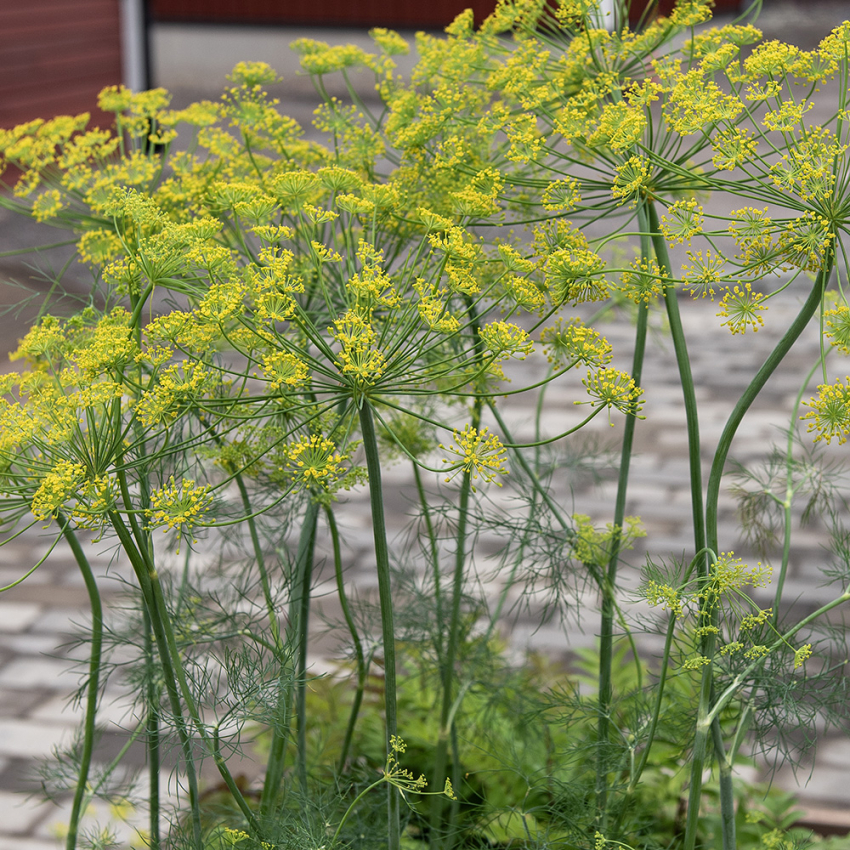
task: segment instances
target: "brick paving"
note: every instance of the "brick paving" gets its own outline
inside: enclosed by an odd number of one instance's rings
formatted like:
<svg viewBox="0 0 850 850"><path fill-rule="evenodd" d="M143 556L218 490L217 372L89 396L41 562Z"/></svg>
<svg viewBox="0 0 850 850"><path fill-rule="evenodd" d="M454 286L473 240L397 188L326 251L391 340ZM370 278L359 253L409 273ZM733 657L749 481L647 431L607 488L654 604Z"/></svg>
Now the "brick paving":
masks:
<svg viewBox="0 0 850 850"><path fill-rule="evenodd" d="M67 808L20 793L33 787L34 766L72 738L81 713L68 700L80 682L68 659L82 657L66 645L75 624L85 623L86 595L70 555L60 548L26 582L0 596L0 850L55 850L61 845L56 833L67 820ZM684 415L670 340L655 337L648 348L643 384L647 387L646 420L637 425L637 449L627 511L642 517L649 535L630 560L638 566L647 547L656 555L675 555L691 548ZM709 450L716 442L734 400L799 306L800 289L791 289L771 303L766 328L758 334L732 338L713 317L712 305L682 300L681 307L698 389L703 443ZM770 443L778 440L801 381L819 351L814 328L794 348L782 373L771 379L733 446L732 456L745 463L763 458ZM797 788L803 804L813 811L827 809L836 823L850 810L850 740L829 736L811 776L805 766L796 779L786 768L779 771L776 780L782 788ZM375 587L368 503L362 493L352 495L341 516L353 584L364 593ZM778 4L770 9L766 30L808 46L846 14L846 3L817 3L802 16L795 4ZM789 595L799 594L801 605L814 607L831 598L831 591L821 587L819 568L823 562L821 529L804 530L798 537L788 581ZM534 650L564 658L569 648L593 644L593 626L585 632L551 623L541 627L530 613L514 621L510 634L515 651ZM46 551L48 539L37 525L0 550L0 587L16 579ZM615 483L607 479L597 487L568 492L565 481L556 485L556 496L602 523L611 518ZM135 723L118 689L103 697L105 733L98 755L108 759ZM556 385L548 392L544 424L554 434L580 416L572 402L581 395L572 384ZM393 467L387 474L388 499L395 528L402 526L411 483L403 466ZM504 414L519 440L532 437L533 401L519 397L504 405ZM618 366L629 368L633 332L626 322L599 326L614 347ZM31 240L32 229L0 210L0 252ZM721 548L741 550L733 503L725 496L721 516ZM27 318L27 311L7 314L0 321L0 350L11 350ZM47 287L18 261L0 259L0 280L17 280L43 290ZM106 551L93 557L97 575L127 578L127 567ZM182 99L209 95L184 67L176 86ZM601 416L587 430L616 449L620 426L610 428ZM292 91L292 113L306 112L307 94L296 86ZM174 56L162 61L160 84L169 85L167 70L175 78L179 69ZM182 38L180 30L164 28L158 36L161 50ZM19 289L0 287L0 304L13 304L20 300ZM117 600L119 582L104 581L106 607ZM331 42L351 40L349 32L319 35ZM317 669L330 646L323 641L314 660ZM62 266L62 249L45 258L56 267ZM627 584L636 584L638 571L627 572ZM266 58L255 51L235 58ZM186 44L193 44L189 30L181 32ZM275 35L286 44L293 35ZM524 370L541 368L529 361ZM328 577L319 575L322 591Z"/></svg>

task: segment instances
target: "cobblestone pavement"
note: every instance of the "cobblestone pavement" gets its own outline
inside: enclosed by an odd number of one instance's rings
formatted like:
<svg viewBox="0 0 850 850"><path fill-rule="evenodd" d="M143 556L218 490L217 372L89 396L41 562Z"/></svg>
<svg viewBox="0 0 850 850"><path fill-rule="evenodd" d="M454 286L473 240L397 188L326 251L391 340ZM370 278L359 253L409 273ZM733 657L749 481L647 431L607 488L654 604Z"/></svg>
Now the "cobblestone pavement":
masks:
<svg viewBox="0 0 850 850"><path fill-rule="evenodd" d="M34 765L72 737L80 715L68 700L79 684L80 667L68 662L83 655L66 643L75 626L86 622L87 596L70 554L60 547L24 584L0 595L0 850L57 850L57 830L67 819L67 809L20 793L33 787ZM638 566L647 547L656 555L676 555L690 549L690 517L684 418L675 362L669 341L658 335L650 344L642 383L647 387L646 419L637 425L637 446L627 512L641 517L649 535L630 560ZM699 397L703 445L713 448L735 399L800 305L800 289L791 288L772 303L764 331L734 338L718 325L711 304L683 300L681 306ZM731 455L745 464L764 458L770 444L779 440L802 380L818 352L817 332L811 330L796 346L781 373L773 377L745 421ZM830 735L822 741L816 768L809 774L805 766L796 779L787 768L779 770L775 781L783 788L796 788L809 810L829 809L836 823L850 811L850 740ZM832 596L821 584L824 539L820 528L799 531L787 587L788 595L812 610ZM369 506L362 493L353 495L342 518L353 584L365 592L374 584ZM586 633L554 624L539 625L529 613L515 621L510 636L516 651L535 650L563 658L568 648L594 643L592 626ZM777 35L795 34L801 42L817 38L846 13L846 3L813 5L802 19L793 4L772 7ZM0 550L0 587L15 580L47 551L49 539L38 525ZM128 714L120 693L106 692L103 703L106 730L97 755L102 760L114 756L136 721ZM572 402L581 396L574 385L562 384L549 390L542 427L555 434L580 417ZM615 482L605 481L594 489L556 492L559 499L575 501L575 509L603 523L611 518ZM126 567L105 551L94 558L95 572L110 577L103 583L107 608L116 602ZM390 469L387 480L394 524L400 527L410 485L403 466ZM504 405L504 413L519 439L532 437L533 403L519 397ZM599 326L613 345L621 367L629 367L633 330L625 323ZM720 521L721 547L742 552L732 500L725 496ZM0 251L31 239L29 230L0 210ZM0 349L11 350L27 318L27 311L0 319ZM28 278L28 285L45 289L22 265L0 260L0 280ZM587 431L616 448L620 427L610 428L600 416ZM3 304L21 300L17 289L0 289ZM160 49L171 40L182 38L178 31L160 32ZM330 41L350 39L347 32L321 36ZM47 259L58 267L62 263L61 249ZM235 59L259 57L255 51ZM156 82L170 85L166 74Z"/></svg>

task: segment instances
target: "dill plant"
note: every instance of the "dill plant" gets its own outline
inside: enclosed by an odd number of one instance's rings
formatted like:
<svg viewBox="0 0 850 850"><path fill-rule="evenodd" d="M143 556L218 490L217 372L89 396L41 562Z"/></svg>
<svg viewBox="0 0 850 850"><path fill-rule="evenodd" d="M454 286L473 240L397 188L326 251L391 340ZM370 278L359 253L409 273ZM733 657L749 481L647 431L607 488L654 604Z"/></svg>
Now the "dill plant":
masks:
<svg viewBox="0 0 850 850"><path fill-rule="evenodd" d="M397 33L375 30L375 53L302 38L294 46L323 99L314 122L326 143L310 141L264 91L278 76L264 63L238 64L222 100L170 111L168 93L105 89L99 105L116 116L114 130L88 129L88 116L61 117L0 132L0 156L22 172L4 205L75 233L78 259L93 270L89 305L68 319L43 313L14 353L28 369L4 377L0 444L3 502L10 537L44 522L69 544L85 580L93 612L84 730L73 768L68 850L78 845L85 806L107 783L90 781L99 695L112 668L104 644L137 646L138 716L149 756L148 847L270 847L416 843L448 848L481 841L572 846L695 846L705 840L705 771L715 767L723 847L738 847L740 801L731 770L772 678L795 682L813 662L815 625L850 597L845 586L830 603L794 622L780 616L790 544L795 439L786 448L787 493L778 497L784 541L774 605L763 609L752 598L770 572L737 559L718 535L718 501L729 450L746 413L806 327L819 319L824 333L818 395L794 408L818 441L846 440L850 392L827 374L827 344L847 353L847 93L850 23L839 25L813 52L767 41L751 22L710 29L708 2L680 1L671 15L628 29L623 3L606 29L594 0L508 1L476 30L468 12L441 37L418 36L419 61L408 82L395 75L393 56L409 49ZM586 580L600 602L592 699L555 683L529 713L546 741L535 764L517 759L526 797L485 801L468 824L461 729L483 728L499 711L479 702L499 621L513 590L531 594L539 581L553 600ZM670 328L687 415L693 543L683 562L663 571L650 558L642 595L667 615L661 669L651 677L636 649L638 625L621 593L623 553L644 531L625 511L650 317L660 312ZM736 403L703 478L699 412L678 299L693 296L734 335L757 331L770 321L771 298L799 288L804 305ZM357 678L333 771L325 783L313 750L307 659L317 540L324 522L330 537L335 581ZM545 453L602 413L625 415L613 520L608 526L557 503ZM406 591L432 620L408 624L388 537L382 469L398 457L411 464L418 504L417 536L431 584ZM380 638L373 647L347 589L336 512L348 489L368 486L377 574ZM519 442L504 420L505 396L538 390L541 411L546 387L576 369L582 376L586 416L560 434ZM402 765L408 661L419 653L431 663L430 801L417 802L425 785ZM132 635L109 626L82 537L119 550L133 568L139 612ZM489 529L504 535L503 589L475 640L471 601L478 536ZM200 535L232 544L241 568L229 592L205 590L190 568ZM678 777L682 821L666 839L643 808L665 768ZM592 325L614 308L633 316L635 339L629 373L613 367L611 347ZM158 785L162 748L176 740L186 792L168 830ZM381 108L372 110L352 87L349 105L327 96L324 77L353 68L374 72ZM269 729L261 784L248 792L229 764L258 725ZM350 758L377 712L383 774L356 784ZM539 346L550 362L543 379L507 387L509 362L534 357ZM221 811L204 808L199 772L208 759L229 802ZM834 79L839 91L824 125L808 122L811 104ZM485 491L506 480L523 509L503 515ZM380 706L369 706L368 685L378 659L383 669ZM611 244L635 246L631 263L609 260ZM623 677L617 631L630 647L632 672ZM381 814L364 806L383 784L388 794ZM670 250L680 244L686 259L675 269ZM401 801L413 806L410 823L402 824ZM763 831L765 847L786 840Z"/></svg>

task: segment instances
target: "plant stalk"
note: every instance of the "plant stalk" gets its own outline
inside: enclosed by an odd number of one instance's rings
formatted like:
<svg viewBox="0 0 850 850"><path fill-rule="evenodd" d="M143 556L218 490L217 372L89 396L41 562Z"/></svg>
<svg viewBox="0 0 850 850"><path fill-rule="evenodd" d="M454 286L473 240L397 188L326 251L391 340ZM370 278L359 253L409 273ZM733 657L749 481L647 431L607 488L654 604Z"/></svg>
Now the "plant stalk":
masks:
<svg viewBox="0 0 850 850"><path fill-rule="evenodd" d="M362 399L359 416L367 467L380 603L385 675L386 751L392 752L391 740L398 735L396 661L392 593L389 554L381 477L380 457L371 404L368 399ZM400 850L400 837L399 794L388 783L388 850Z"/></svg>

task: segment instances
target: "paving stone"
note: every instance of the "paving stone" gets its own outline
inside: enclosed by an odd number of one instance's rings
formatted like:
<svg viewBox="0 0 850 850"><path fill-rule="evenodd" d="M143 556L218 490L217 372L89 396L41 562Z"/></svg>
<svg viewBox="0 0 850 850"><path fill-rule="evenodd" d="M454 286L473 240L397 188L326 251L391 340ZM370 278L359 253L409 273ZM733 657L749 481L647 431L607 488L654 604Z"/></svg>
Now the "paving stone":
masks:
<svg viewBox="0 0 850 850"><path fill-rule="evenodd" d="M6 688L24 690L37 687L66 691L73 687L74 677L68 674L68 661L58 659L37 657L39 658L18 658L0 669L0 688Z"/></svg>
<svg viewBox="0 0 850 850"><path fill-rule="evenodd" d="M42 758L50 755L54 747L69 739L71 730L68 726L44 723L29 720L5 718L0 725L0 755L5 756L25 758Z"/></svg>
<svg viewBox="0 0 850 850"><path fill-rule="evenodd" d="M0 633L15 633L22 632L33 624L42 612L43 606L30 603L0 601Z"/></svg>
<svg viewBox="0 0 850 850"><path fill-rule="evenodd" d="M0 817L2 817L2 829L4 833L26 833L47 816L50 811L56 808L50 803L40 803L25 795L0 791Z"/></svg>
<svg viewBox="0 0 850 850"><path fill-rule="evenodd" d="M63 844L60 839L39 839L15 837L6 837L0 834L0 850L62 850Z"/></svg>

